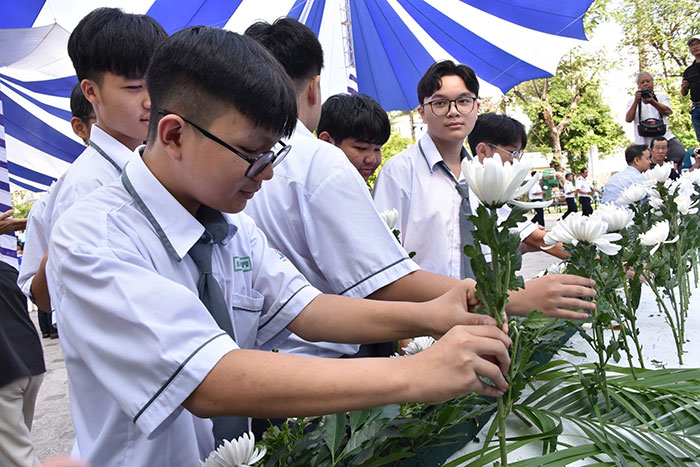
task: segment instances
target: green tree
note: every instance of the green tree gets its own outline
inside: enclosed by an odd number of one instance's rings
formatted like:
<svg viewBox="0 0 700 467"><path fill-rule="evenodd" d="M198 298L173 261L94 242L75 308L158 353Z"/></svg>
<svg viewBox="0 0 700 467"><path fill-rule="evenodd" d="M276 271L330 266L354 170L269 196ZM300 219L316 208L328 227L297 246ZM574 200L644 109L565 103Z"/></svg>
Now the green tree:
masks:
<svg viewBox="0 0 700 467"><path fill-rule="evenodd" d="M682 97L679 92L682 72L695 59L689 54L686 42L689 37L700 32L700 10L696 0L655 0L651 2L644 2L640 0L622 0L613 13L616 20L622 26L624 35L622 46L634 49L639 71L650 71L655 76L655 88L669 94L674 112L669 119L670 130L686 146L697 145L688 112L690 108L689 96ZM636 88L633 77L631 77L631 90Z"/></svg>
<svg viewBox="0 0 700 467"><path fill-rule="evenodd" d="M550 164L560 175L563 171L563 152L568 153L570 165L576 166L593 145L597 145L602 153L608 153L627 142L622 127L613 120L608 106L603 103L600 88L599 74L611 65L602 53L587 54L574 50L562 59L555 76L551 78L532 80L518 85L509 92L507 97L513 101L518 101L533 124L530 132L528 145L530 149L554 153Z"/></svg>

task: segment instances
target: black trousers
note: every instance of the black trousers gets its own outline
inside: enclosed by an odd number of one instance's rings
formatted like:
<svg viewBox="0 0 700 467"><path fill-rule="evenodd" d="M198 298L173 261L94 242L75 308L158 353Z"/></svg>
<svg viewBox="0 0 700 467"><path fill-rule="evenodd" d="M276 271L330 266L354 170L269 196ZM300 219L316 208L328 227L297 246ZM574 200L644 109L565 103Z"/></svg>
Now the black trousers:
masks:
<svg viewBox="0 0 700 467"><path fill-rule="evenodd" d="M57 333L57 329L52 324L51 314L42 310L38 310L38 320L39 326L41 331L44 336Z"/></svg>
<svg viewBox="0 0 700 467"><path fill-rule="evenodd" d="M577 206L576 201L573 197L571 198L565 198L567 205L567 210L561 219L565 219L569 214L574 213L578 211L578 207Z"/></svg>
<svg viewBox="0 0 700 467"><path fill-rule="evenodd" d="M532 217L531 222L539 224L539 225L543 226L545 225L544 214L544 208L534 208L535 213L536 214Z"/></svg>
<svg viewBox="0 0 700 467"><path fill-rule="evenodd" d="M583 215L586 216L590 216L593 212L592 206L591 203L591 198L587 197L579 197L579 201L581 205Z"/></svg>

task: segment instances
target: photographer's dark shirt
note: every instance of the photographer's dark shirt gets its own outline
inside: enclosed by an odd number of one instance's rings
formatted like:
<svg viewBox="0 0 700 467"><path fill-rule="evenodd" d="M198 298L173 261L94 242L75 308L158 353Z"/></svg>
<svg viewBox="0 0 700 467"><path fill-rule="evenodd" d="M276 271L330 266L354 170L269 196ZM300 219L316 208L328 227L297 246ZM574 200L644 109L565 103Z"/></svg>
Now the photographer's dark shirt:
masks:
<svg viewBox="0 0 700 467"><path fill-rule="evenodd" d="M700 102L700 62L693 62L683 73L683 78L689 81L690 87L690 97L693 102Z"/></svg>

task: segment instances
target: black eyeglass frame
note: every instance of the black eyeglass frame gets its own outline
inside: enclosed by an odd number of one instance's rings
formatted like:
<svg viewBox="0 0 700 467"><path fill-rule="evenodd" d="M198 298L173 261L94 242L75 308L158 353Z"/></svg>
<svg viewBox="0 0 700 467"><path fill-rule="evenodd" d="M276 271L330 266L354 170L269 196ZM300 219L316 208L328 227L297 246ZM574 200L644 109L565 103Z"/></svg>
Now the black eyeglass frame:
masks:
<svg viewBox="0 0 700 467"><path fill-rule="evenodd" d="M478 101L478 98L469 96L463 96L458 98L454 99L439 98L429 102L422 104L423 107L429 105L433 114L438 117L447 115L450 111L451 107L453 103L457 112L461 114L469 114L474 110L476 102ZM461 111L456 102L463 99L471 99L472 103L469 111ZM447 100L447 107L445 113L439 115L435 110L433 106L434 102L443 102Z"/></svg>
<svg viewBox="0 0 700 467"><path fill-rule="evenodd" d="M206 137L217 143L235 154L246 161L250 164L245 173L246 178L253 178L259 174L270 164L274 169L286 156L292 147L279 140L278 143L283 147L277 152L271 150L264 152L253 158L247 156L235 148L198 125L187 118L174 112L171 112L164 109L157 112L163 116L171 114L177 116L195 128Z"/></svg>

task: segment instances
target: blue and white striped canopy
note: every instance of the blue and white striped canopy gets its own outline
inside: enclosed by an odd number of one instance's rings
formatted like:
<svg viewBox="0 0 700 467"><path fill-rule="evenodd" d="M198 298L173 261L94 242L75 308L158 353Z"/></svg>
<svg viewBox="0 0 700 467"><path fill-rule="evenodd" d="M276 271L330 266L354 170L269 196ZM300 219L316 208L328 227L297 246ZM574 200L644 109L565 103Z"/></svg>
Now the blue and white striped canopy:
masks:
<svg viewBox="0 0 700 467"><path fill-rule="evenodd" d="M417 105L416 85L421 75L435 60L449 58L469 65L477 72L486 94L498 94L525 80L553 75L562 55L585 40L582 19L592 0L360 0L123 0L119 1L81 0L5 0L0 6L0 90L2 97L5 131L0 147L6 146L10 183L34 191L46 190L84 148L71 129L68 97L76 79L66 52L68 34L83 16L95 7L119 4L125 11L150 14L170 33L187 26L205 24L242 32L255 20L271 21L285 15L296 18L308 25L318 36L324 48L325 64L322 76L322 92L324 96L353 89L374 96L386 110L412 109Z"/></svg>

